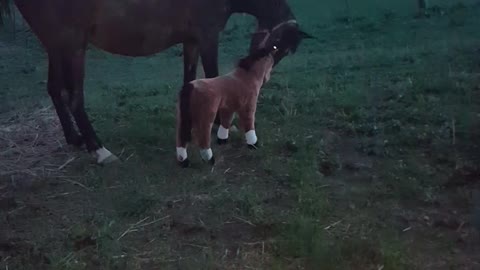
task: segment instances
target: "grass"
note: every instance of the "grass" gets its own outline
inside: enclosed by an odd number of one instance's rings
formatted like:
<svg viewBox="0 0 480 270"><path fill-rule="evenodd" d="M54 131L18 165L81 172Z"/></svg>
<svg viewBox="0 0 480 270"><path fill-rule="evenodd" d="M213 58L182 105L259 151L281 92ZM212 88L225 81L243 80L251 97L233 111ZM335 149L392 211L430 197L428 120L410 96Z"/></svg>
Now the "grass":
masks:
<svg viewBox="0 0 480 270"><path fill-rule="evenodd" d="M89 50L86 81L86 105L98 134L107 146L122 158L123 162L104 167L95 166L87 153L62 148L61 152L43 153L41 164L46 168L63 164L68 156L76 157L60 175L36 177L34 188L28 185L32 175L17 173L0 177L0 268L19 269L383 269L474 269L480 264L478 234L475 229L477 208L471 194L478 189L479 105L478 5L431 8L429 18L419 19L389 9L377 16L361 17L352 5L351 17L306 21L304 28L320 39L303 43L297 53L284 59L262 91L257 110L257 132L262 146L255 151L245 148L241 133L233 133L228 146L212 146L218 161L213 169L202 163L195 147L190 150L193 166L185 170L176 166L173 154L176 93L181 79L182 63L178 46L152 57L130 58L110 55L93 48ZM3 32L1 41L0 142L6 146L3 126L21 122L19 115L50 105L45 89L47 62L38 42L28 33L18 33L13 41L11 33ZM222 37L220 56L222 73L231 69L232 63L248 48L244 38L252 29L252 19L238 16L231 21ZM293 7L309 16L306 0ZM40 139L64 141L60 131L57 137ZM41 135L41 124L33 128Z"/></svg>

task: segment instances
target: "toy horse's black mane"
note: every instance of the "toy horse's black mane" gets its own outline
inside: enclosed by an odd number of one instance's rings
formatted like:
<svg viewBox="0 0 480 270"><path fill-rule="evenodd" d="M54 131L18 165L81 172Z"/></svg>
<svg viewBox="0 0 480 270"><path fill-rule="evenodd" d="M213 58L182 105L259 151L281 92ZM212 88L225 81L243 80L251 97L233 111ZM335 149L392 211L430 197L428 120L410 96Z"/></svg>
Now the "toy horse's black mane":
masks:
<svg viewBox="0 0 480 270"><path fill-rule="evenodd" d="M275 46L263 48L256 50L247 56L239 60L237 67L241 68L247 71L249 71L254 64L259 60L267 56L275 50L277 50L276 49L277 48Z"/></svg>

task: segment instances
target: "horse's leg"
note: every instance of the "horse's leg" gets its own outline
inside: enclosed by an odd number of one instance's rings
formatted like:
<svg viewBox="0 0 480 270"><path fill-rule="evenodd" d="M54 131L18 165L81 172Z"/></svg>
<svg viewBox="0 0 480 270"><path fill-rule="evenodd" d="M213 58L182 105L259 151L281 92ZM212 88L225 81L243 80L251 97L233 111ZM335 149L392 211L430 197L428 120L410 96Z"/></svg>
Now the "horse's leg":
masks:
<svg viewBox="0 0 480 270"><path fill-rule="evenodd" d="M201 44L201 56L202 64L205 74L205 78L213 78L219 76L218 59L218 53L219 39L217 34L217 36ZM219 126L220 122L220 118L218 112L215 117L214 124Z"/></svg>
<svg viewBox="0 0 480 270"><path fill-rule="evenodd" d="M252 103L252 106L248 106L244 109L239 112L239 116L240 124L243 129L245 133L245 136L246 142L249 148L256 149L258 146L258 141L255 130L255 107L251 107L256 105Z"/></svg>
<svg viewBox="0 0 480 270"><path fill-rule="evenodd" d="M198 45L188 42L184 42L183 45L184 67L184 83L187 83L196 79L197 65L198 67L199 52Z"/></svg>
<svg viewBox="0 0 480 270"><path fill-rule="evenodd" d="M65 55L63 59L64 75L67 89L70 93L70 110L84 139L88 151L96 156L97 160L97 163L102 164L108 163L119 159L103 146L96 134L92 126L88 116L85 110L84 101L84 87L85 65L85 59L86 43L85 47L75 50L73 50Z"/></svg>
<svg viewBox="0 0 480 270"><path fill-rule="evenodd" d="M202 65L205 73L205 77L208 78L213 78L218 76L219 74L218 61L218 37L215 37L208 41L203 44L201 44L201 53Z"/></svg>
<svg viewBox="0 0 480 270"><path fill-rule="evenodd" d="M65 88L65 81L63 76L62 59L58 52L52 51L48 53L48 59L49 63L48 68L48 79L47 86L48 92L51 98L63 130L65 138L67 143L78 147L83 144L82 138L75 129L68 110L67 106L64 101L62 97L62 92Z"/></svg>
<svg viewBox="0 0 480 270"><path fill-rule="evenodd" d="M229 133L229 129L231 125L233 118L233 116L234 112L229 110L219 110L218 114L216 114L220 116L220 125L217 132L217 142L219 145L226 144L228 141Z"/></svg>

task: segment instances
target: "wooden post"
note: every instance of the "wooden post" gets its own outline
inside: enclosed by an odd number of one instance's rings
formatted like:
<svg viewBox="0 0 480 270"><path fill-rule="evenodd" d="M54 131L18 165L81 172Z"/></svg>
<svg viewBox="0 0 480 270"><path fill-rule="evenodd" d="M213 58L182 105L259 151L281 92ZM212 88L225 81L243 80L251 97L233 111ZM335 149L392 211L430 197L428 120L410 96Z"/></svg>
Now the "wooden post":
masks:
<svg viewBox="0 0 480 270"><path fill-rule="evenodd" d="M0 0L0 26L2 26L5 22L5 18L10 16L11 13L10 8L10 1L6 0Z"/></svg>
<svg viewBox="0 0 480 270"><path fill-rule="evenodd" d="M12 11L13 28L13 37L15 41L16 39L16 34L17 30L16 23L16 8L14 7Z"/></svg>
<svg viewBox="0 0 480 270"><path fill-rule="evenodd" d="M428 16L428 11L427 13L428 5L428 0L417 0L418 12L418 16L420 17L424 17Z"/></svg>
<svg viewBox="0 0 480 270"><path fill-rule="evenodd" d="M345 3L345 7L346 17L348 20L349 22L351 19L350 5L349 0L345 0L344 3Z"/></svg>

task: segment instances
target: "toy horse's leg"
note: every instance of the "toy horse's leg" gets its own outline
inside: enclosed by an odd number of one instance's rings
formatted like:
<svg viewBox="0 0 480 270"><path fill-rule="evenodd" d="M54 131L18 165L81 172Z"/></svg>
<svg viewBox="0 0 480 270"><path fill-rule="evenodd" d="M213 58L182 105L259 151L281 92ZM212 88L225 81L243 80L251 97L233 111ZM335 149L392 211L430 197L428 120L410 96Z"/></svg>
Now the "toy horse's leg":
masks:
<svg viewBox="0 0 480 270"><path fill-rule="evenodd" d="M176 137L176 146L177 160L179 164L182 168L187 168L190 164L190 162L188 158L187 149L187 142L185 142L181 140L180 129L181 121L178 116L179 114L178 109L178 105L177 108L177 116Z"/></svg>
<svg viewBox="0 0 480 270"><path fill-rule="evenodd" d="M218 114L216 115L220 117L220 125L217 132L217 142L219 145L226 144L228 141L229 133L229 129L231 125L233 118L234 111L224 110L219 110Z"/></svg>
<svg viewBox="0 0 480 270"><path fill-rule="evenodd" d="M239 112L239 116L240 124L243 129L245 133L245 136L246 142L249 148L256 149L258 146L258 141L255 130L255 107L253 106L248 106L247 104L247 108Z"/></svg>
<svg viewBox="0 0 480 270"><path fill-rule="evenodd" d="M202 158L204 161L208 161L211 165L214 165L215 161L210 145L211 134L211 130L213 123L209 123L208 125L201 125L203 126L197 128L198 134L198 143L200 150L200 154Z"/></svg>
<svg viewBox="0 0 480 270"><path fill-rule="evenodd" d="M215 117L216 113L212 113L212 114L205 117L204 119L208 119L208 121L204 121L195 125L196 127L195 128L197 132L198 144L198 145L200 149L200 154L202 158L204 161L208 161L211 165L214 165L215 161L212 150L211 149L210 143L211 137L211 131Z"/></svg>
<svg viewBox="0 0 480 270"><path fill-rule="evenodd" d="M186 144L183 145L178 142L178 139L177 141L177 145L176 149L177 155L177 160L179 164L182 168L187 168L190 164L190 160L189 162L186 146Z"/></svg>

